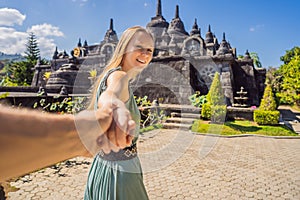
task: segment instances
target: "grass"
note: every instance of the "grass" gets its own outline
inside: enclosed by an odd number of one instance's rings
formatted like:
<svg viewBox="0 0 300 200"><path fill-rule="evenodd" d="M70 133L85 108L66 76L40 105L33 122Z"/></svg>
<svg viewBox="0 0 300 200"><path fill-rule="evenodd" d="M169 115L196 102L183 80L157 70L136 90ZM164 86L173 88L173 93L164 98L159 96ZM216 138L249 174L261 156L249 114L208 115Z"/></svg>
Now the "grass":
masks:
<svg viewBox="0 0 300 200"><path fill-rule="evenodd" d="M283 125L270 126L266 125L258 125L254 122L248 121L242 121L226 122L223 124L209 124L208 121L198 120L196 120L192 126L191 130L194 132L213 134L231 136L233 135L252 134L270 136L298 136L298 134Z"/></svg>
<svg viewBox="0 0 300 200"><path fill-rule="evenodd" d="M291 106L291 108L299 112L300 111L300 107L296 105L292 105L294 106Z"/></svg>
<svg viewBox="0 0 300 200"><path fill-rule="evenodd" d="M162 128L164 126L161 124L154 124L149 126L148 126L144 128L141 128L140 130L140 134L144 134L142 133L147 132L153 130Z"/></svg>

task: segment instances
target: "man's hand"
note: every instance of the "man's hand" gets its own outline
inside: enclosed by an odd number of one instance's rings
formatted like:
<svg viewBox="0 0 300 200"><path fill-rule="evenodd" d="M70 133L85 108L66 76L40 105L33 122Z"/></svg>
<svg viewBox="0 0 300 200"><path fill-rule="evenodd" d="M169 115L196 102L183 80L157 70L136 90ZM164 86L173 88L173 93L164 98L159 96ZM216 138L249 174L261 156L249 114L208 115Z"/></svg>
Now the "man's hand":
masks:
<svg viewBox="0 0 300 200"><path fill-rule="evenodd" d="M135 122L131 118L130 114L126 107L124 103L118 99L113 99L112 101L108 101L102 104L100 108L96 111L85 110L81 112L75 116L75 122L78 133L82 142L92 155L94 155L102 149L105 153L109 153L112 150L117 151L127 146L129 147L134 136L130 134L134 131L135 126Z"/></svg>
<svg viewBox="0 0 300 200"><path fill-rule="evenodd" d="M117 99L116 99L112 102L113 112L112 110L113 115L113 119L110 124L110 126L104 134L99 137L97 141L99 146L101 146L103 151L106 153L108 153L112 150L116 152L122 149L131 145L134 135L135 123L131 118L130 112L128 111L123 102ZM104 104L102 107L106 107Z"/></svg>

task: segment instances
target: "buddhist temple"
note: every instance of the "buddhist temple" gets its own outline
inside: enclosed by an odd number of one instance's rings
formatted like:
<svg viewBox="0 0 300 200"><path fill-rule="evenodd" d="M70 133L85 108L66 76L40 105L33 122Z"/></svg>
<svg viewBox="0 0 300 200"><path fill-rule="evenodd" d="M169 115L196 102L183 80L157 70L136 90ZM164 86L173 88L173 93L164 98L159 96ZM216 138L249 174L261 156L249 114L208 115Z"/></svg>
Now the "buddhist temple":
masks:
<svg viewBox="0 0 300 200"><path fill-rule="evenodd" d="M155 40L155 49L153 58L149 66L131 83L134 90L134 94L141 97L146 95L150 100L159 99L160 103L183 104L190 104L188 97L198 91L202 94L207 94L213 79L215 73L219 72L227 106L234 106L237 102L235 97L240 96L236 93L242 88L247 92L247 106L259 105L264 89L264 84L266 73L265 69L255 68L252 60L247 50L242 60L237 58L236 49L227 41L225 32L220 42L215 36L210 25L205 28L199 28L198 23L198 19L189 19L194 21L193 27L185 27L180 17L179 5L174 5L175 12L174 17L168 22L163 16L162 4L161 0L157 0L156 13L145 26L152 34ZM41 66L37 64L32 86L41 86L47 90L59 93L62 88L67 89L68 93L77 94L88 94L90 90L91 84L89 80L89 71L96 70L98 75L100 74L110 59L118 41L118 37L114 28L113 19L111 19L107 30L102 41L98 44L89 46L86 39L83 44L80 38L75 48L71 50L69 55L65 52L54 51L53 57L49 66ZM43 75L46 71L51 72L50 78L46 81L43 80ZM202 33L206 28L207 32L202 37Z"/></svg>

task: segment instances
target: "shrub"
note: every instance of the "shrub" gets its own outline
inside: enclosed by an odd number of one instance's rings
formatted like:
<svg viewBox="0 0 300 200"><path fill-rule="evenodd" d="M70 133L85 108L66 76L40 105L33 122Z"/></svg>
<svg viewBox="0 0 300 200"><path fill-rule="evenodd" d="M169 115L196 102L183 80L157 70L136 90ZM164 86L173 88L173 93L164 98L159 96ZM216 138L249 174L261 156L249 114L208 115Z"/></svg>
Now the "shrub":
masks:
<svg viewBox="0 0 300 200"><path fill-rule="evenodd" d="M143 129L147 127L148 126L152 126L156 124L161 124L166 118L165 112L158 106L157 107L152 105L153 104L149 101L147 96L142 97L138 97L134 96L136 102L139 107L140 112L141 116L140 125Z"/></svg>
<svg viewBox="0 0 300 200"><path fill-rule="evenodd" d="M93 78L97 77L97 70L95 69L93 69L89 71L89 77Z"/></svg>
<svg viewBox="0 0 300 200"><path fill-rule="evenodd" d="M44 98L40 99L40 101L35 102L33 106L35 109L41 108L43 111L56 113L63 114L67 113L68 114L74 114L79 112L84 109L84 102L86 99L86 97L73 97L75 98L67 97L64 98L54 97L52 101L50 101Z"/></svg>
<svg viewBox="0 0 300 200"><path fill-rule="evenodd" d="M44 73L43 77L46 81L47 80L50 78L51 74L51 73L52 72L48 71Z"/></svg>
<svg viewBox="0 0 300 200"><path fill-rule="evenodd" d="M214 105L216 106L211 106L211 122L216 123L223 123L225 122L226 114L226 105Z"/></svg>
<svg viewBox="0 0 300 200"><path fill-rule="evenodd" d="M278 124L280 113L281 112L274 110L276 111L267 111L258 109L254 111L254 120L257 124L262 125L273 125Z"/></svg>
<svg viewBox="0 0 300 200"><path fill-rule="evenodd" d="M206 97L207 101L207 102L202 105L201 113L201 117L204 119L211 119L211 122L216 123L221 123L225 121L226 113L226 107L224 99L225 99L224 96L220 80L220 73L216 72L212 83L209 91Z"/></svg>
<svg viewBox="0 0 300 200"><path fill-rule="evenodd" d="M264 92L262 101L261 102L260 107L258 107L262 110L271 111L276 110L276 103L273 93L272 89L270 84L267 84L267 85Z"/></svg>
<svg viewBox="0 0 300 200"><path fill-rule="evenodd" d="M196 93L188 97L193 106L198 107L202 107L203 104L207 102L206 95L200 95L200 92L198 91L196 91Z"/></svg>
<svg viewBox="0 0 300 200"><path fill-rule="evenodd" d="M217 71L214 76L214 78L209 91L207 95L207 101L212 105L223 105L225 104L225 100L223 91L220 80L220 75Z"/></svg>
<svg viewBox="0 0 300 200"><path fill-rule="evenodd" d="M273 94L272 89L270 84L267 84L267 85L264 92L263 98L259 107L259 109L255 110L253 114L254 121L260 125L271 125L278 124L280 115L279 111L276 111L276 102Z"/></svg>
<svg viewBox="0 0 300 200"><path fill-rule="evenodd" d="M208 103L206 103L202 105L201 113L201 117L204 119L208 120L211 119L211 105Z"/></svg>

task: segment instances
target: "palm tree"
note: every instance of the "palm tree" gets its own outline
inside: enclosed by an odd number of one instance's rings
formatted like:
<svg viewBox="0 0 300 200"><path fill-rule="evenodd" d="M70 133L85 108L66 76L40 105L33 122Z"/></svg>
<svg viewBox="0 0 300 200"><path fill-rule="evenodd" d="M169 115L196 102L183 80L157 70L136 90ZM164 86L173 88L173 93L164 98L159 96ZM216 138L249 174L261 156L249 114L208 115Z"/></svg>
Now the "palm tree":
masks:
<svg viewBox="0 0 300 200"><path fill-rule="evenodd" d="M253 60L254 67L255 66L258 68L262 68L262 65L259 59L258 54L254 52L250 52L250 56Z"/></svg>
<svg viewBox="0 0 300 200"><path fill-rule="evenodd" d="M250 56L253 61L254 66L258 68L262 68L262 65L259 59L258 54L254 52L250 52ZM242 55L238 55L238 59L240 60L244 58L244 56Z"/></svg>

